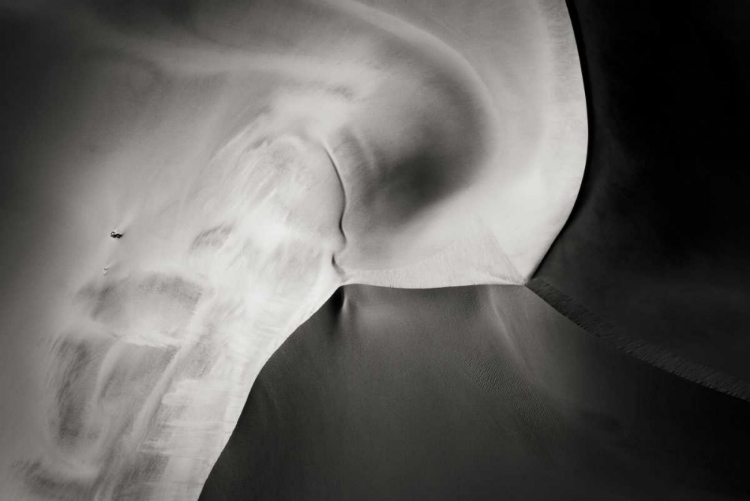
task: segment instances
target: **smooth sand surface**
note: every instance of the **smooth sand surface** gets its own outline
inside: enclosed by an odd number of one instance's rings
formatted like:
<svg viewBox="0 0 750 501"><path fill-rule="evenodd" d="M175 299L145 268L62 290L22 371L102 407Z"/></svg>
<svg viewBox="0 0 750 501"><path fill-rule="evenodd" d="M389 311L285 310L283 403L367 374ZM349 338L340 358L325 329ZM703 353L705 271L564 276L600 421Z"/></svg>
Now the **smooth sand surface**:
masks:
<svg viewBox="0 0 750 501"><path fill-rule="evenodd" d="M750 490L744 458L750 443L748 403L696 384L639 361L576 326L527 288L514 286L479 286L424 290L404 290L364 286L344 287L278 350L259 375L235 431L204 487L202 501L327 499L390 500L595 500L747 500Z"/></svg>

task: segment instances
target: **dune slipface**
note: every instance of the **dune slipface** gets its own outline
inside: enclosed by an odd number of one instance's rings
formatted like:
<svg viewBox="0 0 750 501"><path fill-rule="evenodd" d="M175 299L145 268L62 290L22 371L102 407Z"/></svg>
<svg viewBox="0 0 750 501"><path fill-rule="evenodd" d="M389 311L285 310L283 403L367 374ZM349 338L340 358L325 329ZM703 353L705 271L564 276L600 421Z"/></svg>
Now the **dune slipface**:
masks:
<svg viewBox="0 0 750 501"><path fill-rule="evenodd" d="M278 346L343 284L357 283L413 288L477 284L522 284L536 268L570 212L580 184L586 152L586 119L580 71L570 22L563 1L464 2L461 6L406 2L74 2L64 8L40 3L3 6L0 51L10 74L3 82L2 144L8 158L0 174L2 241L2 352L0 498L23 499L195 499L236 424L257 374Z"/></svg>

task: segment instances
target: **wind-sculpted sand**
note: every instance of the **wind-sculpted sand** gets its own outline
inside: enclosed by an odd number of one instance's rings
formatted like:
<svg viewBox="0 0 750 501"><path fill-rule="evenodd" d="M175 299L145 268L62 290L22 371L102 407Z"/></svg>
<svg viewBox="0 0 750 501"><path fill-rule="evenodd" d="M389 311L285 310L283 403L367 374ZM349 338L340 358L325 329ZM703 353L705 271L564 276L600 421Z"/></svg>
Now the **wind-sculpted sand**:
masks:
<svg viewBox="0 0 750 501"><path fill-rule="evenodd" d="M186 4L135 2L71 5L64 11L38 5L8 8L2 20L17 48L2 47L18 77L6 92L17 127L3 136L9 153L2 223L15 237L2 256L3 379L2 410L0 498L25 500L195 499L235 425L256 376L276 348L345 282L420 288L478 283L522 284L534 269L568 216L580 183L585 153L585 111L577 57L565 7L562 1L476 3L487 19L472 19L463 11L386 2L372 7L354 3L205 1Z"/></svg>
<svg viewBox="0 0 750 501"><path fill-rule="evenodd" d="M158 248L159 242L133 229L124 233L107 254L107 270L95 274L72 296L69 324L53 337L45 392L50 441L42 459L16 465L33 495L45 499L194 499L232 430L257 373L276 347L326 299L341 282L331 264L332 252L341 245L334 217L330 228L317 228L318 217L327 213L325 207L289 207L290 196L300 200L302 192L314 190L316 182L299 169L296 145L280 141L248 147L246 142L229 143L208 165L214 179L188 188L186 205L180 214L209 227L192 235L179 227L173 237L177 248ZM148 214L158 239L172 222L158 213ZM145 252L167 251L159 261L152 261ZM259 165L277 165L258 179ZM266 183L286 186L281 191ZM128 259L144 252L142 260ZM315 157L306 151L306 162ZM333 205L336 193L329 193Z"/></svg>

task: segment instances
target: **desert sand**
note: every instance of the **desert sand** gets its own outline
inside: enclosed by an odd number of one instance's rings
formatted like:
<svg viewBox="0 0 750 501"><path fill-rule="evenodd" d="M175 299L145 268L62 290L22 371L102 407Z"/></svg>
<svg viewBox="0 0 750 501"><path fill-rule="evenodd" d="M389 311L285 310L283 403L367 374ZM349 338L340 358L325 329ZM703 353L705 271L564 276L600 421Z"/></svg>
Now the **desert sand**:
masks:
<svg viewBox="0 0 750 501"><path fill-rule="evenodd" d="M582 186L568 222L526 287L491 285L412 290L346 285L278 350L258 377L235 432L204 486L204 501L233 499L492 500L574 501L629 500L720 501L750 499L748 331L750 327L749 262L750 171L747 165L747 118L750 114L750 5L740 0L680 2L572 0L568 2L579 46L589 114L589 153Z"/></svg>
<svg viewBox="0 0 750 501"><path fill-rule="evenodd" d="M570 213L581 181L586 153L586 109L575 41L564 2L558 0L448 3L390 2L228 2L7 3L2 11L3 56L10 74L4 77L3 145L8 159L2 170L2 250L1 361L0 498L19 500L196 499L238 420L256 376L274 351L345 283L410 288L449 287L472 284L523 284L536 268Z"/></svg>

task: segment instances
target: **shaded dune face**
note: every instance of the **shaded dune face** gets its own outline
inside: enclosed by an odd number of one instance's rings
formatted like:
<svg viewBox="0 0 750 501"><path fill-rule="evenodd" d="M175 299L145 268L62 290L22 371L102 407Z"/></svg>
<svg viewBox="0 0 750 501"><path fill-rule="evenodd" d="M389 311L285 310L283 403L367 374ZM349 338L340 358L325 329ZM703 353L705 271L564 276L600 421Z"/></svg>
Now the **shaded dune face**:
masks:
<svg viewBox="0 0 750 501"><path fill-rule="evenodd" d="M523 279L498 243L494 228L481 227L466 246L441 254L475 219L475 214L450 204L498 172L520 170L503 160L514 142L498 140L507 129L486 86L467 60L442 41L404 21L352 2L195 2L81 2L57 18L39 10L22 22L33 34L19 52L47 66L38 96L28 95L17 116L31 140L14 142L8 178L21 195L14 211L34 225L23 244L38 251L19 258L19 270L3 291L22 306L2 321L23 326L11 349L33 353L12 367L23 367L39 385L0 438L22 452L3 458L0 497L65 500L194 500L233 429L256 376L276 348L344 283L362 281L425 287L439 279L447 286L475 280L519 284ZM22 417L38 411L43 417L23 424ZM14 426L22 438L9 437Z"/></svg>
<svg viewBox="0 0 750 501"><path fill-rule="evenodd" d="M231 439L208 478L200 499L206 501L266 499L448 500L463 499L494 501L500 499L541 501L652 500L726 501L747 499L750 489L743 458L750 441L746 424L750 411L746 403L643 363L604 342L574 324L525 287L497 285L411 290L355 285L343 287L275 353L259 375Z"/></svg>

